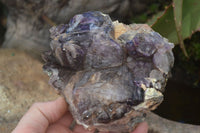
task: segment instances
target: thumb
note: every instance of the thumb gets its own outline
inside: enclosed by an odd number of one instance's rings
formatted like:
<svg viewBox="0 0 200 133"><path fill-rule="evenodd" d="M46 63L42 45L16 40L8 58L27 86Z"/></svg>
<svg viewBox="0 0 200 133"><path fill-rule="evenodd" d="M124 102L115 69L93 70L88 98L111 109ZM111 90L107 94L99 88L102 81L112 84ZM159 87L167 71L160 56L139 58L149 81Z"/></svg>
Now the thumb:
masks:
<svg viewBox="0 0 200 133"><path fill-rule="evenodd" d="M147 133L148 131L148 124L145 122L141 123L140 123L132 133Z"/></svg>

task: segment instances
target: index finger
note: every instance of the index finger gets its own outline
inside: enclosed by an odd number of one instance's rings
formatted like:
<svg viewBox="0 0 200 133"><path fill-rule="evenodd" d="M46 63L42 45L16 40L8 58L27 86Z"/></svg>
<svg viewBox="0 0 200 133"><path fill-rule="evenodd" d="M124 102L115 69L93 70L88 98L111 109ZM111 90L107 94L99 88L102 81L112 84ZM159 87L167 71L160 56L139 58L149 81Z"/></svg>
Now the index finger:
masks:
<svg viewBox="0 0 200 133"><path fill-rule="evenodd" d="M22 118L12 133L27 133L27 132L31 133L36 132L40 133L44 133L49 125L50 124L56 121L62 117L65 113L67 110L67 105L64 98L61 97L57 99L57 100L49 102L39 103L34 104Z"/></svg>

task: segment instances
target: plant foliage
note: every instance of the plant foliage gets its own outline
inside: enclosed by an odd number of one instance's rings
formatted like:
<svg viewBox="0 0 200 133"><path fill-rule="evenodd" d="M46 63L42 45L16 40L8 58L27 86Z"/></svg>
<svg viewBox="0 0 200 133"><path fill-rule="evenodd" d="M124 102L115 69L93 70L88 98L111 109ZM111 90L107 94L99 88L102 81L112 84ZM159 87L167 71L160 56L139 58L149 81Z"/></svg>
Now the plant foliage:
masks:
<svg viewBox="0 0 200 133"><path fill-rule="evenodd" d="M199 16L200 10L200 0L173 0L173 3L169 6L168 6L164 12L161 12L155 15L157 17L153 17L150 21L149 19L148 24L150 24L154 30L158 32L162 35L167 38L172 42L176 44L180 44L180 46L184 53L186 57L188 56L183 41L185 39L191 37L191 35L197 31L200 31L200 14Z"/></svg>

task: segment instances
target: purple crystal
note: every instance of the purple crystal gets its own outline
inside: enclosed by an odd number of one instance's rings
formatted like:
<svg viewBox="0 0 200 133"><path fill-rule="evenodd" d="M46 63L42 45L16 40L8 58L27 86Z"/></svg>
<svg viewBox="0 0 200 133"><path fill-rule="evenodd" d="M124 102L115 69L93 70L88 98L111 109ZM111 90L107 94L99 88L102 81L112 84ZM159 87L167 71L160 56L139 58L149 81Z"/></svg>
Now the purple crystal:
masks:
<svg viewBox="0 0 200 133"><path fill-rule="evenodd" d="M85 13L76 15L70 20L69 24L64 24L50 29L51 37L51 51L45 53L43 57L45 61L44 70L49 74L50 78L49 83L55 88L65 97L70 107L71 112L77 123L82 125L86 128L90 129L97 128L101 131L112 131L116 132L131 131L136 125L144 120L144 115L145 111L154 109L162 102L163 98L162 91L163 93L170 70L173 65L174 59L172 51L173 45L149 27L145 25L122 25L125 30L116 38L115 33L119 27L117 26L118 22L112 22L109 16L99 12L87 12Z"/></svg>
<svg viewBox="0 0 200 133"><path fill-rule="evenodd" d="M95 30L100 28L104 28L105 31L109 31L109 29L110 29L112 25L112 21L109 16L101 14L103 13L96 11L94 12L88 12L81 14L79 14L75 16L70 20L69 24L69 28L67 29L67 33L72 32L88 31L88 32L92 30Z"/></svg>

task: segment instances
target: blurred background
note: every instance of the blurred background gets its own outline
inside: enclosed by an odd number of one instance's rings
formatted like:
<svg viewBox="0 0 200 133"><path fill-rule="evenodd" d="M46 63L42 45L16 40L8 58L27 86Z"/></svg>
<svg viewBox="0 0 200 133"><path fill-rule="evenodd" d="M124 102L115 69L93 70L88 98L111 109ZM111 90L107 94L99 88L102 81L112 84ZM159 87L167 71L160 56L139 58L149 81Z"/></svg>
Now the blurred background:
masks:
<svg viewBox="0 0 200 133"><path fill-rule="evenodd" d="M175 58L175 63L171 73L171 77L168 82L164 96L164 102L153 112L160 116L177 122L200 125L200 39L200 0L112 0L56 0L52 1L42 0L0 0L0 132L10 132L16 125L18 121L31 104L38 101L46 101L54 99L58 97L53 89L48 84L48 77L42 71L42 64L41 53L49 49L49 28L62 23L66 23L76 14L84 12L97 10L110 15L113 20L118 20L126 24L139 23L147 23L155 30L175 44L175 48L173 50Z"/></svg>

